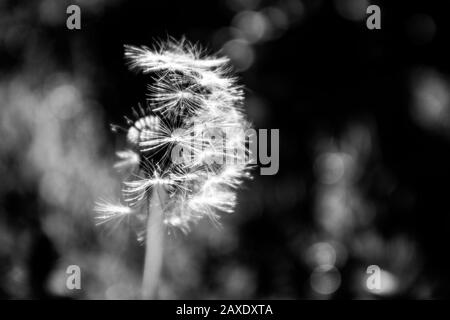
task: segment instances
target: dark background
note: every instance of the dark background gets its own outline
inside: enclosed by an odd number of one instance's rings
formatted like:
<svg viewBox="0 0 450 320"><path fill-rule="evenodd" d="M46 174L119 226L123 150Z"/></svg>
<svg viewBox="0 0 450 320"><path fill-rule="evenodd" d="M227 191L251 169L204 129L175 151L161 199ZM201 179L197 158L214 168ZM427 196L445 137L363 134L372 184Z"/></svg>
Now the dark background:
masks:
<svg viewBox="0 0 450 320"><path fill-rule="evenodd" d="M444 1L384 1L346 0L324 1L291 0L155 1L0 1L0 297L5 299L50 298L105 299L129 299L138 297L144 249L137 241L131 223L95 226L93 207L99 197L115 197L121 185L112 167L115 151L124 145L124 138L108 131L110 123L123 123L122 116L131 114L131 107L145 101L147 77L128 70L123 57L123 44L151 46L169 36L197 42L210 51L228 55L246 88L246 106L249 120L258 128L280 128L280 169L275 176L261 176L258 169L238 194L239 204L234 215L223 214L221 229L205 221L185 235L174 230L168 237L159 297L163 299L272 298L316 299L349 298L411 298L416 299L447 298L449 294L447 246L450 229L448 191L450 152L450 118L448 22ZM67 265L78 264L82 271L82 289L71 291L65 287ZM73 3L81 7L81 30L66 29L66 7ZM381 7L381 30L368 30L365 10L370 3ZM366 287L368 265L378 265L382 271L382 288L374 291Z"/></svg>

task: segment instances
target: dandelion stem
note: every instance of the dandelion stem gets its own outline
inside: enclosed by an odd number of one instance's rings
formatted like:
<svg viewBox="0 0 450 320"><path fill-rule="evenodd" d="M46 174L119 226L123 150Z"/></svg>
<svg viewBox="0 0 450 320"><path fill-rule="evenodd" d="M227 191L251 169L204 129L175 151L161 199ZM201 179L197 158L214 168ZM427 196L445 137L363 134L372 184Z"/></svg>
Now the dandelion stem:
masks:
<svg viewBox="0 0 450 320"><path fill-rule="evenodd" d="M163 210L165 202L166 202L167 194L163 186L155 186L153 189L152 195L148 202L148 209L149 211L147 223L147 228L146 247L142 287L142 299L156 299L157 295L158 281L160 276L163 257L164 231L163 218Z"/></svg>

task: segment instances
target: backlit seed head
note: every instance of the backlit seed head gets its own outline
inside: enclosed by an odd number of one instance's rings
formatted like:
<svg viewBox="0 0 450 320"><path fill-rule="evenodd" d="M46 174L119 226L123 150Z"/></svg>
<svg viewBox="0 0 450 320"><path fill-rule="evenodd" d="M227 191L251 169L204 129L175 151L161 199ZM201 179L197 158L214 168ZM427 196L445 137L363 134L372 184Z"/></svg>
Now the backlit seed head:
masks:
<svg viewBox="0 0 450 320"><path fill-rule="evenodd" d="M115 165L117 169L132 168L132 175L124 181L123 196L125 205L109 205L101 202L97 207L100 217L109 220L116 216L132 215L150 197L152 189L157 185L163 187L169 195L164 210L164 223L168 226L175 227L187 232L192 224L204 217L209 217L213 222L219 219L219 212L232 212L236 203L235 189L241 184L244 178L250 178L249 167L250 161L245 132L250 126L246 120L242 109L243 97L242 88L236 84L236 79L230 75L227 58L206 56L199 48L185 41L177 42L171 40L161 44L154 50L144 47L125 46L125 56L130 63L130 67L152 76L152 80L148 88L148 107L133 110L133 119L127 118L126 137L131 149L117 153L121 160Z"/></svg>

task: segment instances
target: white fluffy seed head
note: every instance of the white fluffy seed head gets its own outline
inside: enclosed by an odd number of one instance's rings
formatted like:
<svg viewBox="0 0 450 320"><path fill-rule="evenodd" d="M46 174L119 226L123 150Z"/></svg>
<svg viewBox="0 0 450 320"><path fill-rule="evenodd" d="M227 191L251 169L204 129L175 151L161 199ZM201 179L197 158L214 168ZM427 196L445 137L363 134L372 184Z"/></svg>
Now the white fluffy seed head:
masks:
<svg viewBox="0 0 450 320"><path fill-rule="evenodd" d="M167 41L154 50L144 47L125 46L125 55L132 68L153 76L148 95L149 106L134 113L135 120L128 119L127 140L132 150L117 154L122 160L115 166L119 168L131 166L135 168L132 178L124 182L123 197L131 212L151 195L151 189L156 185L164 186L169 195L165 210L164 224L188 232L191 224L206 216L217 222L219 212L232 212L236 202L235 190L241 183L244 178L249 178L249 155L244 131L250 127L242 111L243 95L242 88L236 84L236 79L230 76L227 58L207 57L199 48L184 41L179 42ZM114 211L124 212L115 207L99 206L98 211L109 218L114 215ZM182 154L181 161L175 161L174 155ZM109 209L109 215L104 213Z"/></svg>

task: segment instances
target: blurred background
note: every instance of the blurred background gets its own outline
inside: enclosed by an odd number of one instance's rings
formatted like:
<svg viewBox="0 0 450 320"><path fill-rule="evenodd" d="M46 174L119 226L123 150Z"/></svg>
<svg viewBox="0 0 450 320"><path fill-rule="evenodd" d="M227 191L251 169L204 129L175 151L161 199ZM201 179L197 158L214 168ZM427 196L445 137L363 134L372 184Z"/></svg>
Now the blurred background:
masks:
<svg viewBox="0 0 450 320"><path fill-rule="evenodd" d="M228 56L246 88L247 116L256 128L280 128L280 170L275 176L260 176L258 169L238 194L239 204L234 215L223 214L221 229L204 220L187 235L173 231L167 237L159 297L163 299L429 299L450 297L450 280L447 257L450 227L449 183L450 179L450 79L448 39L449 21L443 2L344 0L236 0L198 1L50 0L26 1L0 0L0 299L138 299L145 248L137 241L132 223L125 222L96 226L92 207L99 197L115 199L120 190L120 180L113 168L116 150L125 145L125 137L110 132L109 123L123 123L122 116L130 114L132 107L145 100L147 77L127 70L123 56L123 44L152 46L156 40L182 37ZM366 28L366 7L372 3L381 7L381 31ZM81 30L66 29L66 9L71 3L81 7ZM66 289L67 266L78 265L81 269L81 290ZM381 268L381 288L375 291L367 289L367 266L376 265Z"/></svg>

